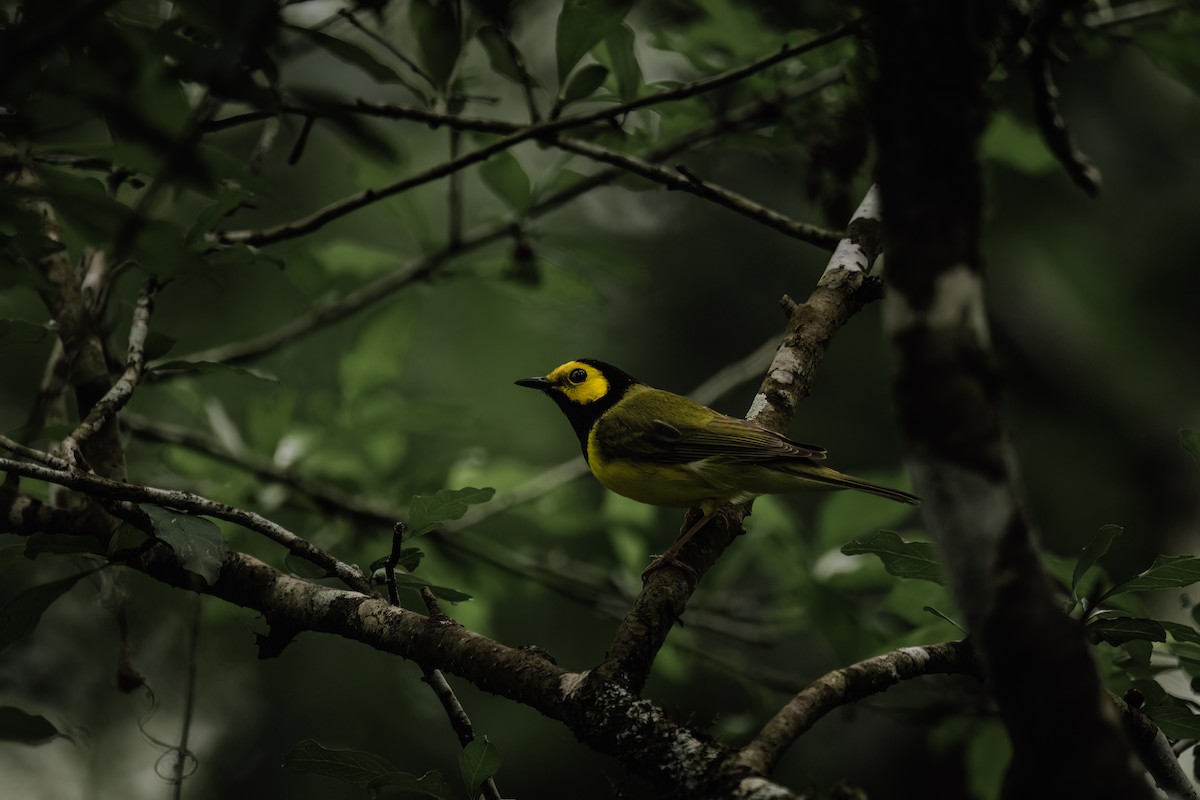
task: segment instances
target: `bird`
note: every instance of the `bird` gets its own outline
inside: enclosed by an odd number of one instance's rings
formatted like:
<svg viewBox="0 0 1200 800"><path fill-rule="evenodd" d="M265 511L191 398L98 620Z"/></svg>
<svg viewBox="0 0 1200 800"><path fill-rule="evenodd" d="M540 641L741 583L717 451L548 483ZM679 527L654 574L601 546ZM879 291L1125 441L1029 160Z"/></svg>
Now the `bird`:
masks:
<svg viewBox="0 0 1200 800"><path fill-rule="evenodd" d="M823 447L796 442L752 421L728 416L683 396L649 386L611 364L588 357L565 362L544 376L520 379L514 384L543 392L555 402L574 429L590 471L605 488L639 502L662 507L699 508L704 515L645 570L643 576L673 559L683 545L714 516L721 502L743 503L760 495L798 491L851 489L914 505L921 503L916 495L868 482L817 463L827 455Z"/></svg>

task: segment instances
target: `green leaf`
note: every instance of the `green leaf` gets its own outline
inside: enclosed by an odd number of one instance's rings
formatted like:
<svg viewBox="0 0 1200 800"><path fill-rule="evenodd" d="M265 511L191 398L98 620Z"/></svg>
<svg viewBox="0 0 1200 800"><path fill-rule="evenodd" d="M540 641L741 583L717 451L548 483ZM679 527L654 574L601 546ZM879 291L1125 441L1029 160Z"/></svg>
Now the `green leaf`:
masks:
<svg viewBox="0 0 1200 800"><path fill-rule="evenodd" d="M209 520L149 504L138 504L150 519L155 535L171 547L183 568L203 577L208 585L214 584L219 576L223 560L229 552L228 546L216 525Z"/></svg>
<svg viewBox="0 0 1200 800"><path fill-rule="evenodd" d="M463 602L471 599L471 595L452 588L432 584L425 580L414 575L406 573L396 573L395 582L398 589L408 589L419 590L423 587L427 587L439 598L451 602Z"/></svg>
<svg viewBox="0 0 1200 800"><path fill-rule="evenodd" d="M941 584L945 582L942 576L934 545L927 542L905 542L896 532L884 530L879 532L865 541L853 540L842 547L841 552L846 555L873 554L879 557L888 572L899 577L925 580Z"/></svg>
<svg viewBox="0 0 1200 800"><path fill-rule="evenodd" d="M366 785L379 778L394 773L394 766L386 758L370 753L346 749L338 750L326 748L313 740L299 741L284 758L282 765L292 771L301 774L315 774L358 785Z"/></svg>
<svg viewBox="0 0 1200 800"><path fill-rule="evenodd" d="M1181 443L1185 450L1190 453L1195 460L1200 464L1200 430L1192 429L1180 429L1180 433Z"/></svg>
<svg viewBox="0 0 1200 800"><path fill-rule="evenodd" d="M248 191L240 190L222 192L215 202L199 212L185 235L185 241L190 244L195 244L207 233L214 229L232 212L236 209L251 195Z"/></svg>
<svg viewBox="0 0 1200 800"><path fill-rule="evenodd" d="M9 319L0 319L0 347L37 343L45 339L50 332L45 326L32 323L21 320Z"/></svg>
<svg viewBox="0 0 1200 800"><path fill-rule="evenodd" d="M1085 626L1085 630L1099 639L1110 644L1117 645L1136 639L1151 641L1166 641L1166 632L1163 626L1155 620L1126 616L1105 614L1092 617Z"/></svg>
<svg viewBox="0 0 1200 800"><path fill-rule="evenodd" d="M948 623L964 633L964 635L968 633L965 628L964 628L954 620L939 610L931 606L926 605L922 607L924 611Z"/></svg>
<svg viewBox="0 0 1200 800"><path fill-rule="evenodd" d="M424 555L420 549L414 547L410 548L402 548L398 555L396 567L411 572L416 569ZM383 570L390 556L384 556L373 561L368 568L368 574L374 574L377 570Z"/></svg>
<svg viewBox="0 0 1200 800"><path fill-rule="evenodd" d="M565 78L588 52L618 26L632 7L634 0L565 0L557 22L556 37L556 51L559 86L563 85Z"/></svg>
<svg viewBox="0 0 1200 800"><path fill-rule="evenodd" d="M1113 541L1123 533L1123 527L1111 524L1102 526L1095 536L1082 550L1075 567L1071 584L1071 592L1073 596L1077 586L1082 577L1107 553Z"/></svg>
<svg viewBox="0 0 1200 800"><path fill-rule="evenodd" d="M25 558L36 559L38 555L47 554L55 555L66 554L86 554L103 555L104 549L96 537L87 535L55 534L38 532L32 535L26 540L24 552Z"/></svg>
<svg viewBox="0 0 1200 800"><path fill-rule="evenodd" d="M267 382L278 383L278 378L266 371L254 368L245 368L218 362L202 361L173 360L168 362L152 365L151 371L161 373L205 374L224 373L229 373L248 376Z"/></svg>
<svg viewBox="0 0 1200 800"><path fill-rule="evenodd" d="M590 64L579 70L571 77L563 94L560 107L566 106L571 103L591 96L604 82L609 73L608 67L598 64Z"/></svg>
<svg viewBox="0 0 1200 800"><path fill-rule="evenodd" d="M1200 645L1200 632L1191 626L1169 621L1164 621L1160 620L1159 622L1163 627L1176 641L1183 642L1189 642L1195 644Z"/></svg>
<svg viewBox="0 0 1200 800"><path fill-rule="evenodd" d="M145 340L143 352L144 358L147 362L161 358L167 354L176 345L176 340L172 337L157 331L149 331Z"/></svg>
<svg viewBox="0 0 1200 800"><path fill-rule="evenodd" d="M1150 568L1136 576L1116 586L1107 593L1105 597L1131 592L1185 587L1200 581L1200 557L1187 555L1159 555Z"/></svg>
<svg viewBox="0 0 1200 800"><path fill-rule="evenodd" d="M393 772L379 777L366 784L373 798L384 797L391 795L422 795L443 800L458 800L459 795L453 791L442 775L435 771L430 771L419 777L404 772Z"/></svg>
<svg viewBox="0 0 1200 800"><path fill-rule="evenodd" d="M519 84L523 82L523 76L511 57L504 33L491 24L480 27L476 35L487 54L493 70L509 80ZM531 75L525 76L533 87L538 85Z"/></svg>
<svg viewBox="0 0 1200 800"><path fill-rule="evenodd" d="M337 59L357 68L378 82L405 84L404 80L395 70L379 61L369 52L358 45L335 37L320 31L298 26L287 25L285 28L302 36Z"/></svg>
<svg viewBox="0 0 1200 800"><path fill-rule="evenodd" d="M1033 176L1045 174L1058 169L1057 161L1047 148L1043 138L1031 125L1022 122L1008 112L1000 111L994 115L980 142L979 151L983 158L1001 163L1016 171Z"/></svg>
<svg viewBox="0 0 1200 800"><path fill-rule="evenodd" d="M1143 709L1144 713L1151 718L1167 737L1173 740L1200 738L1200 718L1188 707L1182 703L1172 704L1151 705Z"/></svg>
<svg viewBox="0 0 1200 800"><path fill-rule="evenodd" d="M456 490L441 490L432 495L415 495L410 503L407 529L404 536L405 540L411 539L429 533L447 521L461 518L467 511L469 505L485 503L493 497L495 490L491 488L481 489L469 487Z"/></svg>
<svg viewBox="0 0 1200 800"><path fill-rule="evenodd" d="M823 498L818 508L816 528L819 532L820 545L823 550L838 547L856 537L872 534L881 530L892 530L913 515L914 507L852 492L834 492ZM896 481L896 476L866 474L859 477L876 482L890 485Z"/></svg>
<svg viewBox="0 0 1200 800"><path fill-rule="evenodd" d="M605 45L612 70L616 78L618 96L623 103L627 103L637 98L643 84L642 72L636 57L634 32L627 24L621 23L605 38Z"/></svg>
<svg viewBox="0 0 1200 800"><path fill-rule="evenodd" d="M42 744L64 734L42 716L29 714L21 709L10 706L0 706L0 741L14 742L30 745Z"/></svg>
<svg viewBox="0 0 1200 800"><path fill-rule="evenodd" d="M120 236L131 230L137 234L129 244L128 257L152 270L161 277L170 277L186 267L200 267L201 263L187 243L181 230L167 220L150 218L136 219L134 210L110 197L101 181L48 167L39 167L38 172L47 196L53 204L63 223L74 231L87 244L97 247L114 245Z"/></svg>
<svg viewBox="0 0 1200 800"><path fill-rule="evenodd" d="M476 738L459 752L459 769L468 792L471 797L475 797L482 783L496 773L501 765L501 760L495 747L485 738Z"/></svg>
<svg viewBox="0 0 1200 800"><path fill-rule="evenodd" d="M461 28L455 10L455 3L450 0L412 0L409 7L409 19L424 57L423 61L436 86L444 92L454 71L462 46Z"/></svg>
<svg viewBox="0 0 1200 800"><path fill-rule="evenodd" d="M1193 95L1200 96L1200 54L1194 44L1200 34L1200 16L1194 9L1181 7L1165 19L1165 24L1148 24L1139 27L1133 41L1159 69L1177 80L1190 89Z"/></svg>
<svg viewBox="0 0 1200 800"><path fill-rule="evenodd" d="M532 189L530 179L517 158L510 151L501 151L488 159L480 167L480 176L495 195L519 215L524 215L532 203Z"/></svg>
<svg viewBox="0 0 1200 800"><path fill-rule="evenodd" d="M35 629L43 613L61 596L71 589L79 580L96 572L105 567L101 566L62 579L32 587L11 598L0 610L0 653L16 642L25 637Z"/></svg>

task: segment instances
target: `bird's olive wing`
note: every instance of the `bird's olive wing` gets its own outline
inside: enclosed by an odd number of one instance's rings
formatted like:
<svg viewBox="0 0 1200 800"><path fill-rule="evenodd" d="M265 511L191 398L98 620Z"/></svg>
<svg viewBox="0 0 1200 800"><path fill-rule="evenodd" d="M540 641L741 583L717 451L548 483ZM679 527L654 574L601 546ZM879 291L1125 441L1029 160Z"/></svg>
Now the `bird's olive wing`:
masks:
<svg viewBox="0 0 1200 800"><path fill-rule="evenodd" d="M670 463L684 463L716 457L743 462L753 462L795 458L825 458L825 450L819 446L797 443L753 423L724 415L676 395L656 390L625 398L612 412L603 415L599 432L604 452L611 457L621 457Z"/></svg>

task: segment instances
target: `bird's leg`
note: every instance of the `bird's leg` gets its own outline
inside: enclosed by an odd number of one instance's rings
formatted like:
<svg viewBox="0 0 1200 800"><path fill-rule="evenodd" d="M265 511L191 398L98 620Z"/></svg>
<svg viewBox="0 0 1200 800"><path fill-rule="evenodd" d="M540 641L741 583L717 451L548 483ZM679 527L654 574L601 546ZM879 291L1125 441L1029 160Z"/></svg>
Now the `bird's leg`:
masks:
<svg viewBox="0 0 1200 800"><path fill-rule="evenodd" d="M674 564L688 573L692 580L693 584L698 583L698 577L691 567L676 560L676 556L682 547L692 538L695 533L711 520L717 512L717 507L705 514L685 531L666 552L654 558L642 574L643 582L650 573L668 564Z"/></svg>

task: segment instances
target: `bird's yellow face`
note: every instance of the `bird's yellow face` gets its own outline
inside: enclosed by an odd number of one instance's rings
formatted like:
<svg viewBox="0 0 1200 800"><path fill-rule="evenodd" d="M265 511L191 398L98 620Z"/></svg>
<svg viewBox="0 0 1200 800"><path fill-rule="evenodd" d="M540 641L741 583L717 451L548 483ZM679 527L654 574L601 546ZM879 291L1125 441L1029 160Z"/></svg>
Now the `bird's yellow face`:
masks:
<svg viewBox="0 0 1200 800"><path fill-rule="evenodd" d="M608 380L600 369L593 365L578 361L570 361L558 367L549 373L545 379L550 385L546 390L561 392L569 402L579 405L587 405L603 398L609 393L610 385Z"/></svg>

